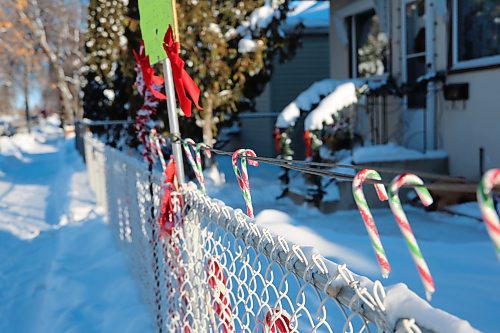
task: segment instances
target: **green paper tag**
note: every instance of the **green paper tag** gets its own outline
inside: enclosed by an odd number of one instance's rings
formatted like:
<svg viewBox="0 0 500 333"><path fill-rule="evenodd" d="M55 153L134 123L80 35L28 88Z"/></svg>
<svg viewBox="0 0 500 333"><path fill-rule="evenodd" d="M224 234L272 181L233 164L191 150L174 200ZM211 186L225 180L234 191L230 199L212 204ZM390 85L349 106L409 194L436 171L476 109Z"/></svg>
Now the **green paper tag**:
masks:
<svg viewBox="0 0 500 333"><path fill-rule="evenodd" d="M151 64L154 64L167 58L162 45L164 36L170 24L174 30L174 16L172 0L139 0L140 24L141 31L144 42L146 55L149 56Z"/></svg>

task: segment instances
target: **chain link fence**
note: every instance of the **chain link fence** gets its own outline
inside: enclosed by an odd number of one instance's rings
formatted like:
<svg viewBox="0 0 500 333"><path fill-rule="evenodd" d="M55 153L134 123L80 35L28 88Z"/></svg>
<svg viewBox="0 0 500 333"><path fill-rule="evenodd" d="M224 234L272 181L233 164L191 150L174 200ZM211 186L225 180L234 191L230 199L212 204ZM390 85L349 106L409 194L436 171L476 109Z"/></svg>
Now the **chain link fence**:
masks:
<svg viewBox="0 0 500 333"><path fill-rule="evenodd" d="M109 223L118 237L140 284L143 295L154 315L159 332L344 332L475 332L469 323L432 307L406 288L390 288L386 291L381 283L353 273L344 265L337 264L322 257L315 249L294 244L258 225L241 211L227 206L222 202L202 194L193 183L183 186L181 193L173 193L174 200L183 200L183 211L175 213L183 218L167 232L161 231L157 222L162 192L162 181L160 173L151 172L139 159L104 145L91 137L85 137L85 152L90 182L96 194L98 204L105 208Z"/></svg>

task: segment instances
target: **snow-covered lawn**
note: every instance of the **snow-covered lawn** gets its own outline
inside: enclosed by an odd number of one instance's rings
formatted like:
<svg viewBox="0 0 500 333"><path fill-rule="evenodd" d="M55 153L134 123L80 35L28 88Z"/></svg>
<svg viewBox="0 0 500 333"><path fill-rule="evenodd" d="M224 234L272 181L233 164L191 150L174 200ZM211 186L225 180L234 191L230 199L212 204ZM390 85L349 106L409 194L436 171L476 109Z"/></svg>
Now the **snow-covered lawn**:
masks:
<svg viewBox="0 0 500 333"><path fill-rule="evenodd" d="M20 134L10 138L0 136L0 332L151 332L153 328L150 316L140 297L137 285L127 267L125 258L117 246L110 229L104 222L102 216L95 206L94 196L89 187L84 164L74 149L74 140L63 140L59 134L37 131L34 135Z"/></svg>
<svg viewBox="0 0 500 333"><path fill-rule="evenodd" d="M496 259L495 251L483 225L474 219L436 212L431 213L409 206L405 208L421 248L432 272L437 289L430 304L468 321L476 328L485 332L499 332L498 317L500 306L500 265ZM369 239L358 211L340 211L333 214L324 215L314 208L294 205L289 199L274 200L281 192L278 180L279 170L275 167L262 164L258 167L249 167L250 182L257 223L261 224L301 245L316 247L324 256L338 263L345 263L355 272L373 279L382 279ZM382 281L385 286L404 283L424 299L425 294L417 272L398 227L389 209L378 209L373 212L392 270L389 279ZM244 202L234 176L229 158L219 157L220 169L225 173L227 183L223 185L207 184L208 194L223 201L230 206L244 209ZM477 207L469 204L466 211L478 214Z"/></svg>

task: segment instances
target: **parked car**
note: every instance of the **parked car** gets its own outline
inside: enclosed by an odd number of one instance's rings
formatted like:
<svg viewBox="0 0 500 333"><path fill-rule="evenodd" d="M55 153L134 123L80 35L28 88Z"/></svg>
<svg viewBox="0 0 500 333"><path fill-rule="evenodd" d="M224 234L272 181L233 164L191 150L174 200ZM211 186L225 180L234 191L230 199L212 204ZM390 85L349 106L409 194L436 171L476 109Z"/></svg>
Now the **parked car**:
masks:
<svg viewBox="0 0 500 333"><path fill-rule="evenodd" d="M13 136L16 132L15 128L12 125L12 124L6 121L2 120L0 120L0 136Z"/></svg>

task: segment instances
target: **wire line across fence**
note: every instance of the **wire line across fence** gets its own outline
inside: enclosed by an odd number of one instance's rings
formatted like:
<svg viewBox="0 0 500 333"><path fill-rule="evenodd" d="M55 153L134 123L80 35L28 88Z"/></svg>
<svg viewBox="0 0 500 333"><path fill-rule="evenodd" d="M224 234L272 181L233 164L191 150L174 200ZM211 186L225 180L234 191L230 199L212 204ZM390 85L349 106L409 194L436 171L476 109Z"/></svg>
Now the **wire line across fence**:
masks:
<svg viewBox="0 0 500 333"><path fill-rule="evenodd" d="M242 212L204 194L191 183L183 186L180 193L174 193L174 198L184 200L183 223L175 225L168 234L161 232L156 220L161 202L162 179L160 174L148 171L147 166L136 158L104 145L91 137L85 137L85 149L90 183L95 192L98 203L106 209L108 220L129 260L145 300L149 305L159 332L354 332L476 332L467 322L436 309L405 288L391 288L387 294L381 283L353 273L343 264L337 264L322 257L315 249L294 244L262 227Z"/></svg>

